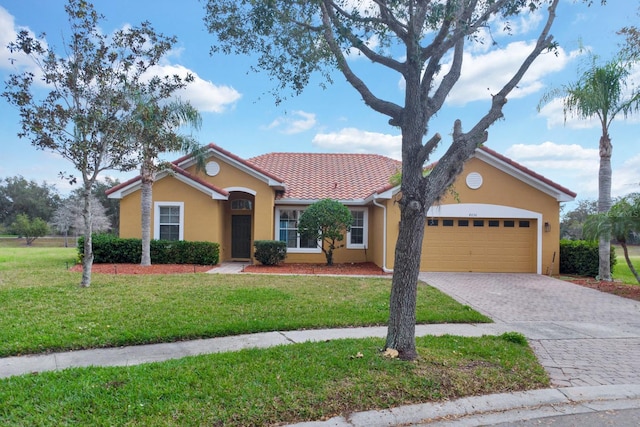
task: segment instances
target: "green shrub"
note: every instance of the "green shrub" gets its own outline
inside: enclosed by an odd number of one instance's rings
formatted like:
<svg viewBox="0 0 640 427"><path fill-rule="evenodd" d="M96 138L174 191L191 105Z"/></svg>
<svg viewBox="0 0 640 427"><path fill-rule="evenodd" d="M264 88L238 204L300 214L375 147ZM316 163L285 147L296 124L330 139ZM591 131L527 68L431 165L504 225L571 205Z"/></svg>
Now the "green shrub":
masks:
<svg viewBox="0 0 640 427"><path fill-rule="evenodd" d="M560 249L559 266L561 274L572 274L581 276L596 277L599 273L599 254L597 241L575 240L561 240L560 245ZM612 271L616 261L615 248L611 247L610 263Z"/></svg>
<svg viewBox="0 0 640 427"><path fill-rule="evenodd" d="M264 265L276 265L283 261L286 258L287 252L286 242L282 241L268 240L254 240L255 254L255 258Z"/></svg>
<svg viewBox="0 0 640 427"><path fill-rule="evenodd" d="M209 242L150 240L150 252L152 264L183 264L214 265L219 262L219 243ZM93 234L92 238L94 257L94 263L139 263L141 259L141 239L130 238L122 239L110 234ZM84 236L78 238L78 251L81 260L84 250Z"/></svg>

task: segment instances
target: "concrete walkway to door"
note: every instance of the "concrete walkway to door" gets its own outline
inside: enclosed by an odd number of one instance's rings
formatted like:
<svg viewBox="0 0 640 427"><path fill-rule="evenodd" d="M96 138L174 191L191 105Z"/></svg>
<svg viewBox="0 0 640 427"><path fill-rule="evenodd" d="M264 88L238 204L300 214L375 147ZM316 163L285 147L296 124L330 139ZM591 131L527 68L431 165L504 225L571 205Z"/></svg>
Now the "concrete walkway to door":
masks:
<svg viewBox="0 0 640 427"><path fill-rule="evenodd" d="M420 273L420 279L438 289L492 318L498 327L508 331L521 332L527 337L539 360L549 374L554 386L588 386L626 384L640 384L640 302L634 301L545 276L525 274L447 273Z"/></svg>

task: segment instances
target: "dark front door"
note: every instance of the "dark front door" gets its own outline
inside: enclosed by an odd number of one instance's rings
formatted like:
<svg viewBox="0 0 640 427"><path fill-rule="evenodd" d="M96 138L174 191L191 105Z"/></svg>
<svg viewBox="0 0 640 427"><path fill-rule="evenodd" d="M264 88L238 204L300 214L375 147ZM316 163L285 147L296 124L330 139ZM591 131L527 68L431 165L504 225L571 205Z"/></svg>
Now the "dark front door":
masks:
<svg viewBox="0 0 640 427"><path fill-rule="evenodd" d="M251 215L232 215L232 254L232 258L242 258L246 259L251 257Z"/></svg>

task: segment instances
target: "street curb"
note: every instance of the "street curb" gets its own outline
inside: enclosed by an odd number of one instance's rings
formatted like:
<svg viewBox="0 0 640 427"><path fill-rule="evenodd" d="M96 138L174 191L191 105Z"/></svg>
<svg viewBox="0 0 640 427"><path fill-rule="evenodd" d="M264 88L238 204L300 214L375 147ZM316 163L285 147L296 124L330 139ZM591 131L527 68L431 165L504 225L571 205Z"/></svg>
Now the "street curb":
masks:
<svg viewBox="0 0 640 427"><path fill-rule="evenodd" d="M614 409L640 408L640 385L627 384L586 387L570 387L468 397L450 401L401 406L387 410L367 411L335 417L325 421L306 422L288 425L290 427L359 427L420 426L449 426L454 425L475 426L539 418L561 414L565 415Z"/></svg>

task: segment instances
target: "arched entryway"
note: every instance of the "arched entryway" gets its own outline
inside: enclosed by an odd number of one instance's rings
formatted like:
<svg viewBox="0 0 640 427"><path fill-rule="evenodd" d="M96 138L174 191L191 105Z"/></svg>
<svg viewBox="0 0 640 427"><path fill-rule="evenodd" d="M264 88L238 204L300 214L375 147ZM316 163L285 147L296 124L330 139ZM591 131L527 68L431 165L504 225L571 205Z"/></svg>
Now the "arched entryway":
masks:
<svg viewBox="0 0 640 427"><path fill-rule="evenodd" d="M231 248L231 259L236 260L247 260L251 258L252 241L253 231L253 222L255 199L255 195L245 191L231 191L228 202L231 228L230 232Z"/></svg>

